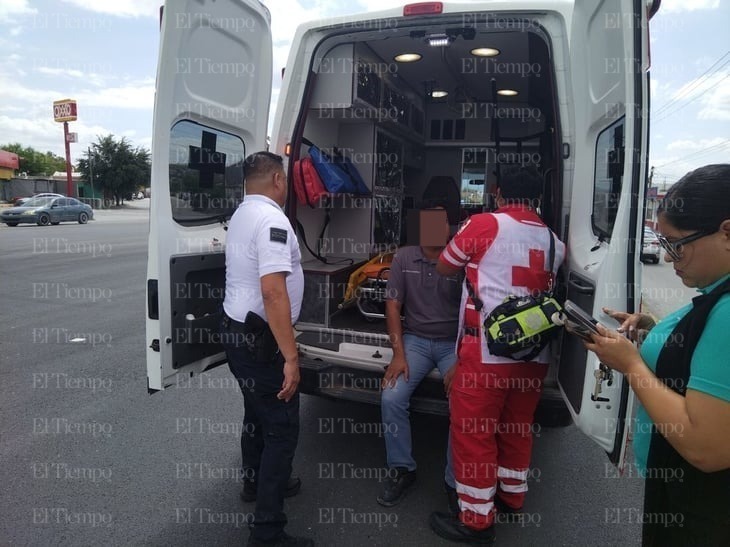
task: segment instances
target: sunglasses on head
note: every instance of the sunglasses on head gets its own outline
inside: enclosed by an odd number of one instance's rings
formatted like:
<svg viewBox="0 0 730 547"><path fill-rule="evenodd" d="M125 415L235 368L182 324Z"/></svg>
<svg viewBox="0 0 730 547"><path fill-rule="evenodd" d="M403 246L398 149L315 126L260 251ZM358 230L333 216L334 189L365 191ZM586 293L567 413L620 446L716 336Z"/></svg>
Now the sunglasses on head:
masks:
<svg viewBox="0 0 730 547"><path fill-rule="evenodd" d="M702 230L678 240L670 241L665 237L660 235L657 236L659 242L662 247L671 258L676 261L682 259L683 246L699 239L715 233L715 230Z"/></svg>

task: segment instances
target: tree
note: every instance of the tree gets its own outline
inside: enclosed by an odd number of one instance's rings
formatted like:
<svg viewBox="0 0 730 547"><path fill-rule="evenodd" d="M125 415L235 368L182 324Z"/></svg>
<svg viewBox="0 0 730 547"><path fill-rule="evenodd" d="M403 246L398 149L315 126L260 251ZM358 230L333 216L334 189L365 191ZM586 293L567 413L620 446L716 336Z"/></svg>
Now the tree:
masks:
<svg viewBox="0 0 730 547"><path fill-rule="evenodd" d="M48 151L44 153L36 150L31 147L24 147L19 143L13 143L5 145L0 145L1 149L17 154L19 157L19 172L25 172L30 176L45 176L49 177L56 171L65 171L66 165L65 159Z"/></svg>
<svg viewBox="0 0 730 547"><path fill-rule="evenodd" d="M114 198L116 205L120 205L125 196L135 191L141 186L148 186L151 172L149 153L146 149L140 147L135 148L123 137L117 141L112 134L102 137L97 137L97 142L91 145L84 158L78 160L78 169L86 180L90 180L90 171L93 171L93 178L94 186L104 189L105 194Z"/></svg>

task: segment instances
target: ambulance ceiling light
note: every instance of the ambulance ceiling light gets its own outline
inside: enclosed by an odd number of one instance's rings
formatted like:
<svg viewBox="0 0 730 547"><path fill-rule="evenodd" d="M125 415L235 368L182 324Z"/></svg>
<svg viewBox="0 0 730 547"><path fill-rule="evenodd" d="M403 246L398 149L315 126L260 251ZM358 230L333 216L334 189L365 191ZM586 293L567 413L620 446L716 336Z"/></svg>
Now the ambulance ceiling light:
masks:
<svg viewBox="0 0 730 547"><path fill-rule="evenodd" d="M394 59L397 62L405 63L414 62L418 61L422 59L422 55L417 53L402 53L395 56Z"/></svg>
<svg viewBox="0 0 730 547"><path fill-rule="evenodd" d="M471 50L471 54L478 57L492 57L496 56L500 54L500 50L495 48L487 47L479 47Z"/></svg>
<svg viewBox="0 0 730 547"><path fill-rule="evenodd" d="M446 34L433 34L428 36L427 37L427 43L432 47L444 47L449 45L452 39Z"/></svg>

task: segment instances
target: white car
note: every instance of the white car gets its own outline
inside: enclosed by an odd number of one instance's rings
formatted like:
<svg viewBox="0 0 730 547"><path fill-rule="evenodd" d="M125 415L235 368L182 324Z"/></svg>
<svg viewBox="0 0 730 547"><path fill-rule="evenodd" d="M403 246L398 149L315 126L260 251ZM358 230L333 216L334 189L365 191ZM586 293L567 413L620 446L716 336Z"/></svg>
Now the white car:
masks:
<svg viewBox="0 0 730 547"><path fill-rule="evenodd" d="M655 264L659 264L661 248L657 235L649 228L644 226L641 256L642 262L649 261Z"/></svg>
<svg viewBox="0 0 730 547"><path fill-rule="evenodd" d="M22 206L26 202L34 198L43 197L65 197L64 195L56 193L39 193L29 197L20 198L15 201L15 206Z"/></svg>

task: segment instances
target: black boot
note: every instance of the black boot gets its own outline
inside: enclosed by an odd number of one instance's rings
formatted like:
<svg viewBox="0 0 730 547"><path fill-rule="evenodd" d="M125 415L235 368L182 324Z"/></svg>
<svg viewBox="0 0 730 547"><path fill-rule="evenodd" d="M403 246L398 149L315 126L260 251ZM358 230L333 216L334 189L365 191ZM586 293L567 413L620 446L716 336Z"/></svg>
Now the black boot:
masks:
<svg viewBox="0 0 730 547"><path fill-rule="evenodd" d="M456 517L446 513L436 512L431 514L429 521L429 525L434 532L441 537L452 541L482 545L488 545L494 543L496 536L493 526L483 530L475 530L470 528L464 524Z"/></svg>
<svg viewBox="0 0 730 547"><path fill-rule="evenodd" d="M407 489L414 484L416 477L416 470L409 471L405 468L397 468L397 476L387 481L384 489L380 496L378 496L377 501L380 505L390 507L395 505L402 501Z"/></svg>
<svg viewBox="0 0 730 547"><path fill-rule="evenodd" d="M521 523L524 519L524 515L521 508L516 509L509 506L497 495L494 499L494 503L497 510L500 515L498 518L500 523L506 522L511 523Z"/></svg>
<svg viewBox="0 0 730 547"><path fill-rule="evenodd" d="M447 497L447 500L449 511L452 515L458 516L460 512L460 507L458 501L458 495L456 489L450 486L445 481L444 486Z"/></svg>
<svg viewBox="0 0 730 547"><path fill-rule="evenodd" d="M257 498L257 485L256 481L250 480L245 480L243 488L240 494L242 501L247 502L254 502ZM284 495L285 498L295 496L300 491L301 485L301 479L294 477L290 477L287 483Z"/></svg>

